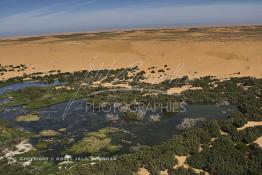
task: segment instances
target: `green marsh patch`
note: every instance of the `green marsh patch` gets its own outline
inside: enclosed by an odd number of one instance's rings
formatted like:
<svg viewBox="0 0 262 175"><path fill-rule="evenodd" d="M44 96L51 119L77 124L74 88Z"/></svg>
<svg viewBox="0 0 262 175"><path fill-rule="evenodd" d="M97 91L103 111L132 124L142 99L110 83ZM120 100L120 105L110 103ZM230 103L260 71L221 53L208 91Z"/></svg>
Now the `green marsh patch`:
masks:
<svg viewBox="0 0 262 175"><path fill-rule="evenodd" d="M5 143L15 141L15 140L25 138L23 139L28 138L32 135L30 133L26 132L16 129L9 127L9 126L6 122L0 121L0 146Z"/></svg>
<svg viewBox="0 0 262 175"><path fill-rule="evenodd" d="M40 117L38 115L34 114L30 114L26 115L21 115L16 117L16 121L21 122L32 122L40 120Z"/></svg>
<svg viewBox="0 0 262 175"><path fill-rule="evenodd" d="M47 137L52 137L60 135L60 133L56 131L49 129L51 130L44 130L39 133L41 137L42 136Z"/></svg>
<svg viewBox="0 0 262 175"><path fill-rule="evenodd" d="M112 139L110 136L111 133L113 133L121 131L120 129L116 128L106 127L108 128L103 128L97 131L87 133L85 137L80 141L72 146L68 151L74 154L80 154L84 153L95 154L100 152L101 151L111 152L115 152L119 151L122 146L120 145L116 145L112 143Z"/></svg>
<svg viewBox="0 0 262 175"><path fill-rule="evenodd" d="M10 92L2 96L5 98L6 97L12 97L11 101L3 105L0 106L5 107L13 106L20 105L21 105L27 109L38 109L52 105L59 103L64 102L73 98L76 99L82 98L84 97L80 94L75 95L75 92L71 90L57 90L53 88L33 87L29 87L14 92Z"/></svg>

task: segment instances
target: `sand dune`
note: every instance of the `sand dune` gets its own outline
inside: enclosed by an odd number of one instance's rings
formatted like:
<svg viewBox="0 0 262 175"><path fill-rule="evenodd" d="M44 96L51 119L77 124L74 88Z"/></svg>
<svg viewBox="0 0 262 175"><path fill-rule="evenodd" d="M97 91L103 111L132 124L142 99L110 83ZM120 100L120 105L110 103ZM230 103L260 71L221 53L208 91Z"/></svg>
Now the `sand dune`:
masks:
<svg viewBox="0 0 262 175"><path fill-rule="evenodd" d="M179 94L185 91L191 89L192 90L203 89L200 87L192 87L192 85L184 85L186 86L178 87L171 88L167 90L167 94Z"/></svg>
<svg viewBox="0 0 262 175"><path fill-rule="evenodd" d="M136 174L133 175L150 175L150 174L147 169L143 168L140 168Z"/></svg>
<svg viewBox="0 0 262 175"><path fill-rule="evenodd" d="M248 121L248 123L247 123L243 126L240 128L236 128L240 131L241 130L247 129L246 128L258 126L262 126L262 121Z"/></svg>
<svg viewBox="0 0 262 175"><path fill-rule="evenodd" d="M199 77L209 75L213 75L219 77L244 76L251 76L262 77L262 71L260 67L262 64L262 50L261 27L248 29L253 32L252 35L244 30L240 27L234 28L195 29L190 32L190 29L184 31L176 30L138 31L128 31L107 33L70 35L36 37L27 39L0 40L0 65L11 65L26 64L29 68L23 72L9 72L4 74L1 78L8 78L25 73L40 72L47 72L51 70L74 71L86 69L88 70L95 69L128 67L132 65L138 65L150 75L152 80L170 77L180 77L187 74L191 77ZM152 74L148 68L156 65L155 74ZM159 69L164 69L165 73L160 76L158 72Z"/></svg>
<svg viewBox="0 0 262 175"><path fill-rule="evenodd" d="M256 143L262 148L262 136L258 138L255 142Z"/></svg>

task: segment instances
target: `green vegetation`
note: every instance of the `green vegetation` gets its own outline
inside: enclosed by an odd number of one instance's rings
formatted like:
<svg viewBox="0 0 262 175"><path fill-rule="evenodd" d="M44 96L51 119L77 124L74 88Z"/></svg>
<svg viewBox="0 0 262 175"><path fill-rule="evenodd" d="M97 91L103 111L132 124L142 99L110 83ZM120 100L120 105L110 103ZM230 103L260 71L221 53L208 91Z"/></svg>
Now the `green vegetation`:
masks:
<svg viewBox="0 0 262 175"><path fill-rule="evenodd" d="M39 133L41 136L48 137L52 137L60 135L60 133L56 131L52 130L48 129L50 130L44 130Z"/></svg>
<svg viewBox="0 0 262 175"><path fill-rule="evenodd" d="M16 174L33 175L37 173L38 174L44 175L46 174L50 175L53 174L59 170L57 169L53 163L46 160L38 160L36 159L31 162L30 166L24 166L21 164L29 160L26 159L25 161L24 158L28 158L33 157L31 158L41 157L41 154L35 149L33 149L25 153L16 155L16 159L20 161L13 164L7 164L5 159L3 159L1 163L3 163L4 164L0 165L0 175L2 171L5 174L9 174L11 175Z"/></svg>
<svg viewBox="0 0 262 175"><path fill-rule="evenodd" d="M261 136L262 130L262 126L255 126L257 127L247 128L241 131L234 133L232 133L232 140L236 142L240 142L249 143L255 141L257 138Z"/></svg>
<svg viewBox="0 0 262 175"><path fill-rule="evenodd" d="M220 129L221 129L218 122L215 120L209 120L204 122L202 127L203 129L204 130L209 133L212 138L214 138L220 136Z"/></svg>
<svg viewBox="0 0 262 175"><path fill-rule="evenodd" d="M11 77L13 78L9 78L9 79L4 81L0 81L0 88L5 86L17 83L19 83L23 82L23 77Z"/></svg>
<svg viewBox="0 0 262 175"><path fill-rule="evenodd" d="M82 166L81 164L73 168L72 170L64 172L62 170L61 174L66 173L72 173L78 171L84 172L88 172L92 174L100 175L105 174L109 175L122 174L132 174L136 172L139 168L144 166L153 175L158 175L160 171L167 169L172 172L173 167L176 163L175 155L187 155L194 152L198 151L199 144L207 142L210 138L206 132L200 129L195 129L187 131L182 135L178 135L166 142L162 144L150 147L143 147L139 150L132 154L118 156L115 161L105 161L99 162L95 165L88 165ZM201 139L198 137L201 136Z"/></svg>
<svg viewBox="0 0 262 175"><path fill-rule="evenodd" d="M3 175L34 175L32 174L34 173L30 172L30 168L25 167L21 164L17 163L12 164L8 164L8 161L5 159L1 159L0 162L0 174Z"/></svg>
<svg viewBox="0 0 262 175"><path fill-rule="evenodd" d="M95 165L82 165L81 163L70 171L66 170L58 174L80 172L84 173L87 172L98 175L103 174L111 175L116 174L133 174L141 167L145 167L153 175L158 175L160 171L167 169L170 174L179 174L183 175L192 174L197 174L191 169L185 169L181 168L174 170L173 167L176 164L175 155L190 155L186 162L192 167L205 170L213 174L257 174L261 169L261 159L262 149L255 144L251 144L248 146L242 143L235 144L231 139L230 136L223 136L219 134L219 129L217 121L209 121L207 125L205 125L201 128L196 128L185 131L182 135L178 135L162 144L150 147L143 147L138 151L132 154L120 156L114 161L106 161L100 162ZM219 137L215 141L211 142L211 136L215 136ZM203 150L199 152L199 145L202 145Z"/></svg>
<svg viewBox="0 0 262 175"><path fill-rule="evenodd" d="M21 122L32 122L37 121L41 118L37 115L35 114L30 114L28 115L24 115L18 116L16 117L16 121Z"/></svg>
<svg viewBox="0 0 262 175"><path fill-rule="evenodd" d="M15 143L19 141L30 137L31 135L32 134L19 130L15 129L10 127L8 123L1 121L0 122L0 149L1 151L1 146L7 145L7 144L9 145L13 143Z"/></svg>
<svg viewBox="0 0 262 175"><path fill-rule="evenodd" d="M111 133L113 133L121 130L118 129L116 128L103 128L95 132L90 132L86 134L86 137L85 137L80 141L74 145L69 149L69 152L75 154L88 153L92 154L99 153L99 151L103 151L102 150L110 152L114 152L118 151L121 147L121 145L114 145L110 142L112 142L112 140L109 135Z"/></svg>
<svg viewBox="0 0 262 175"><path fill-rule="evenodd" d="M15 92L10 92L6 94L5 93L5 97L13 97L13 99L9 102L1 106L3 107L19 105L23 105L25 108L30 109L37 109L41 108L55 104L66 101L66 100L83 98L83 94L76 94L74 91L70 90L57 90L54 88L49 88L33 87L29 87L17 91Z"/></svg>
<svg viewBox="0 0 262 175"><path fill-rule="evenodd" d="M123 115L123 119L127 121L135 121L143 119L144 118L141 118L139 114L135 112L131 112L127 111L128 112L124 112Z"/></svg>
<svg viewBox="0 0 262 175"><path fill-rule="evenodd" d="M234 144L229 138L225 137L220 137L212 143L212 147L208 147L199 153L195 153L188 159L188 163L192 166L196 168L203 169L213 174L223 175L224 174L251 174L255 173L255 174L261 170L261 162L262 160L258 160L262 153L261 148L251 146L248 148L240 148L239 143L236 147ZM258 154L256 155L252 154L255 150ZM248 152L249 156L245 156ZM256 167L256 170L251 168ZM255 158L258 161L254 161Z"/></svg>
<svg viewBox="0 0 262 175"><path fill-rule="evenodd" d="M125 102L135 106L134 100L146 104L174 102L180 102L184 101L190 104L207 104L226 105L230 104L238 107L239 112L231 114L225 119L205 121L197 128L192 128L158 145L152 146L137 146L136 150L127 154L115 156L117 160L96 162L96 165L91 165L89 161L84 161L74 162L73 168L65 167L58 171L58 165L37 162L32 165L27 167L23 167L19 164L8 165L6 160L1 160L0 168L1 172L6 172L6 174L32 174L36 173L41 174L84 174L109 175L131 175L136 172L139 168L144 167L153 175L158 175L160 170L167 170L171 174L195 174L192 169L185 169L181 168L174 170L173 167L176 164L175 155L184 156L188 156L187 163L191 167L205 170L211 174L260 174L262 167L262 150L257 144L253 143L256 139L262 135L262 126L247 128L240 131L236 130L250 120L255 121L262 121L262 92L262 79L256 79L251 77L233 78L221 82L211 76L190 80L186 76L179 79L167 80L161 83L155 85L144 83L140 81L144 74L143 72L134 72L137 69L119 69L110 71L111 75L106 77L107 70L102 70L101 73L104 82L109 82L117 78L123 82L127 81L128 78L127 73L133 71L133 78L138 80L129 83L135 87L162 90L166 90L172 87L178 87L189 84L195 87L200 87L203 89L193 90L186 90L179 96L161 94L153 95L144 95L149 92L108 92L89 97L88 101L92 102L96 105L102 102L118 103ZM49 88L27 88L14 92L7 93L3 97L13 97L13 100L3 106L23 105L25 108L32 109L41 108L50 105L65 101L72 98L83 98L86 94L99 90L106 90L102 87L92 88L83 86L76 97L73 90ZM114 143L113 136L120 129L112 128L104 128L94 132L90 132L86 134L82 140L72 145L67 151L68 153L77 154L107 155L119 151L121 146ZM77 87L83 82L83 77L86 73L90 73L88 77L95 81L101 80L99 76L95 76L97 71L89 72L85 71L59 74L39 77L35 76L34 79L47 82L51 82L58 78L62 82L68 82L70 86ZM11 128L5 124L0 124L0 145L10 144L21 138L28 137L27 133ZM46 130L39 133L45 137L54 137L59 135L63 130L56 131L50 130ZM137 120L137 113L123 112L123 118L130 121ZM48 147L48 143L42 141L34 146L42 151ZM227 132L228 135L221 135L220 130ZM32 117L26 118L21 117L24 120L32 119Z"/></svg>
<svg viewBox="0 0 262 175"><path fill-rule="evenodd" d="M41 142L37 144L34 146L38 149L43 149L47 148L49 144L46 142Z"/></svg>

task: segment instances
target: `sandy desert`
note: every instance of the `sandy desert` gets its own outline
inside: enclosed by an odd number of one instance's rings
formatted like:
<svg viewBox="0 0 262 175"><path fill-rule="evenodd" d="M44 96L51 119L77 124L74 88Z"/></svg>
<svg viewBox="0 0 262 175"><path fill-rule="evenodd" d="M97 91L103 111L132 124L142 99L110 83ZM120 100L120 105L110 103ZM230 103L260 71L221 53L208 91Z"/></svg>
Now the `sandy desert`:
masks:
<svg viewBox="0 0 262 175"><path fill-rule="evenodd" d="M262 63L262 26L238 26L234 27L211 27L189 28L161 29L144 29L128 31L115 31L92 33L72 33L44 36L27 37L9 38L0 40L0 61L1 65L14 65L25 64L28 68L23 71L19 71L6 72L0 79L6 79L15 76L19 76L35 72L43 72L47 73L51 70L60 70L63 72L69 72L81 70L95 70L107 68L110 69L128 67L136 65L148 73L152 72L151 67L155 67L155 74L150 74L150 82L157 81L171 77L179 77L187 75L191 78L212 75L221 78L240 76L249 76L262 77L262 72L260 66ZM165 74L160 75L157 71L165 67L164 66L168 68Z"/></svg>

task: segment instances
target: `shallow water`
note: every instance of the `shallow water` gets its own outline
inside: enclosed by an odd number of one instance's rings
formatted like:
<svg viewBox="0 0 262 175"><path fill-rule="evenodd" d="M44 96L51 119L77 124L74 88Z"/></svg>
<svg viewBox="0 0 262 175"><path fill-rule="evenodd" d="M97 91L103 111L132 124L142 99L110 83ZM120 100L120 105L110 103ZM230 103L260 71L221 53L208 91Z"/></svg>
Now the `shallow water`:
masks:
<svg viewBox="0 0 262 175"><path fill-rule="evenodd" d="M175 127L181 123L183 119L188 118L200 118L198 117L209 119L223 119L229 115L232 112L238 111L237 106L197 105L188 105L185 112L179 112L168 117L159 111L160 119L159 123L148 120L150 113L145 114L145 120L133 122L127 122L123 120L119 120L115 122L110 122L106 120L107 113L92 111L90 108L86 107L86 100L76 100L70 106L70 103L63 103L54 105L35 111L26 110L19 106L8 107L0 111L0 119L10 121L14 127L22 128L37 134L41 131L51 129L57 131L62 128L66 128L66 132L62 133L59 137L53 138L35 137L30 141L34 145L41 141L53 140L54 144L44 151L42 153L47 156L60 156L69 147L84 137L85 133L98 130L105 127L114 127L126 130L128 132L123 136L116 134L112 136L112 143L122 145L123 147L119 153L125 153L129 151L129 148L138 144L143 145L153 145L158 144L172 137L174 135L183 132ZM59 82L55 82L52 84L47 84L39 82L26 82L22 83L18 83L0 88L0 94L21 89L28 87L40 87L55 86L60 84ZM35 112L39 114L41 120L33 122L16 122L16 116L30 114L28 113ZM1 99L0 104L6 103L10 99ZM74 141L65 144L64 141L68 141L70 139Z"/></svg>
<svg viewBox="0 0 262 175"><path fill-rule="evenodd" d="M113 138L113 143L124 145L120 153L128 152L129 148L138 144L145 145L153 145L158 144L172 137L174 135L183 132L175 127L181 123L184 118L196 118L203 117L207 119L223 119L229 115L229 113L234 112L238 110L236 106L196 105L187 106L186 111L177 113L170 117L165 117L162 113L160 122L152 122L147 120L132 122L128 122L121 120L113 123L106 120L106 113L93 113L90 109L86 110L86 104L84 100L78 100L73 103L66 116L64 115L67 103L63 103L55 105L36 111L40 116L41 120L34 122L16 122L15 119L17 115L30 113L30 111L25 110L19 106L7 108L4 111L0 112L0 119L11 121L15 127L23 128L36 134L43 130L51 129L56 131L62 128L66 128L66 132L57 138L51 150L46 151L46 155L59 155L69 146L81 139L86 132L94 131L106 127L116 127L128 131L128 135L120 139L117 136ZM59 142L65 139L74 139L73 143L67 144L62 144ZM33 138L31 143L35 144L42 138Z"/></svg>

